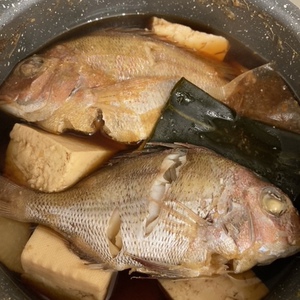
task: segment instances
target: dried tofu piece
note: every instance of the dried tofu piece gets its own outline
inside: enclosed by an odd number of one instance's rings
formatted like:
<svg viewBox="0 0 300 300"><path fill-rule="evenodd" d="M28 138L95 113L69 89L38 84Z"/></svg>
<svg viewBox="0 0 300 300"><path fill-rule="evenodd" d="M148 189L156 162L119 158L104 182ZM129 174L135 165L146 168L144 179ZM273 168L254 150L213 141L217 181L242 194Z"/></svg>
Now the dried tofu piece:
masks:
<svg viewBox="0 0 300 300"><path fill-rule="evenodd" d="M86 139L82 139L71 136L60 136L49 133L21 124L16 124L10 134L11 139L6 153L5 174L22 184L43 191L50 192L62 190L72 185L85 176L94 170L115 154L117 150L112 147L89 143Z"/></svg>
<svg viewBox="0 0 300 300"><path fill-rule="evenodd" d="M116 273L112 271L98 270L92 269L82 260L70 250L64 240L52 230L42 226L38 226L26 245L21 257L21 260L24 271L22 277L27 281L53 299L83 299L87 300L94 299L100 300L105 299L111 282L114 278Z"/></svg>
<svg viewBox="0 0 300 300"><path fill-rule="evenodd" d="M160 279L159 282L173 300L186 300L195 299L200 300L215 299L224 300L228 299L243 300L258 300L263 298L268 293L268 289L254 273L252 270L239 274L223 275L210 277L206 277L187 280L176 280Z"/></svg>
<svg viewBox="0 0 300 300"><path fill-rule="evenodd" d="M22 223L17 221L4 218L0 218L0 235L1 239L0 254L0 262L6 266L6 267L15 272L21 273L22 271L21 261L20 257L25 245L30 237L31 231L30 225L26 223Z"/></svg>
<svg viewBox="0 0 300 300"><path fill-rule="evenodd" d="M152 23L151 30L157 35L165 38L170 41L175 43L179 46L187 48L192 50L199 54L207 56L220 61L223 61L229 49L229 41L224 37L197 31L192 30L190 27L180 24L175 23L171 23L161 18L154 17Z"/></svg>

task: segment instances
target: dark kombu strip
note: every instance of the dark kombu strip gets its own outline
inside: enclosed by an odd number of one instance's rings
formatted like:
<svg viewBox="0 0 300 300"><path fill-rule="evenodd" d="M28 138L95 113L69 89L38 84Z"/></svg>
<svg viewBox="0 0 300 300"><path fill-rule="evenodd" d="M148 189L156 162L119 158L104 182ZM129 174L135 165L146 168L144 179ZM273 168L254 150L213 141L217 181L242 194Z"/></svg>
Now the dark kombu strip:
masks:
<svg viewBox="0 0 300 300"><path fill-rule="evenodd" d="M174 143L175 142L192 144L206 147L246 167L251 169L287 193L292 200L295 200L300 193L300 135L259 122L237 114L234 110L209 95L199 88L183 78L176 85L172 91L167 104L161 116L149 141L150 142Z"/></svg>

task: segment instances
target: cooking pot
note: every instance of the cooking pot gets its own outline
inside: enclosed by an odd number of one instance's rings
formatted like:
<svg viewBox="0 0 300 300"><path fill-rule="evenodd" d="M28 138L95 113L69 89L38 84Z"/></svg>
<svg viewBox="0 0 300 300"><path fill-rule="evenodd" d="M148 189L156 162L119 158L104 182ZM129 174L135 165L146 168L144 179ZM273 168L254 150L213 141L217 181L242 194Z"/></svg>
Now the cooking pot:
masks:
<svg viewBox="0 0 300 300"><path fill-rule="evenodd" d="M125 1L117 0L55 0L51 1L35 0L0 0L0 85L4 80L17 62L36 51L56 38L87 23L100 22L106 26L140 25L144 15L154 15L167 17L171 20L179 20L190 25L203 28L209 32L221 34L228 38L232 46L231 54L248 66L252 67L262 62L271 61L276 63L276 68L299 99L300 95L300 10L293 4L286 0L169 0L129 0ZM266 299L298 299L300 287L300 260L296 257L280 260L265 268L257 268L257 273L269 287L271 291ZM0 299L27 299L26 290L20 289L21 283L15 284L10 273L3 269L0 273ZM32 299L32 295L27 298Z"/></svg>

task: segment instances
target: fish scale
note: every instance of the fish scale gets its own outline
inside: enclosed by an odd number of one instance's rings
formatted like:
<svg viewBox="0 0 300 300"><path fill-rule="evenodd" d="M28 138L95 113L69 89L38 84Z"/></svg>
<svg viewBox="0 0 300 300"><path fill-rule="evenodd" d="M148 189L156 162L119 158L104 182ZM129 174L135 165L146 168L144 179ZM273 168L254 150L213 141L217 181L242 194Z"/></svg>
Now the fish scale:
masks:
<svg viewBox="0 0 300 300"><path fill-rule="evenodd" d="M189 145L185 147L176 146L172 149L156 151L138 152L125 156L113 161L91 176L65 191L54 193L39 192L16 185L4 177L0 177L0 216L16 219L25 222L32 222L42 224L56 230L70 242L77 253L94 268L105 268L119 270L130 269L159 276L180 278L223 273L229 271L242 272L257 264L270 262L277 258L284 257L299 251L299 215L286 195L274 186L262 180L255 174L249 170L204 148ZM205 200L205 213L198 212ZM209 195L211 201L206 200Z"/></svg>

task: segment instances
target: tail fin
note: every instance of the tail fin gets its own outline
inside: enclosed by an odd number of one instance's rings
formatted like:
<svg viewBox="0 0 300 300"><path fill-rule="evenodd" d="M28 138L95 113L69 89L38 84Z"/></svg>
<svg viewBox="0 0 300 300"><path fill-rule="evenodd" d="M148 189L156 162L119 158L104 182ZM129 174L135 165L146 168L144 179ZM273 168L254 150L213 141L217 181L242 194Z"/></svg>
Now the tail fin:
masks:
<svg viewBox="0 0 300 300"><path fill-rule="evenodd" d="M19 186L8 179L0 175L0 216L3 217L20 221L27 221L25 211L26 207L26 203L25 199L32 191L29 190L23 187Z"/></svg>

